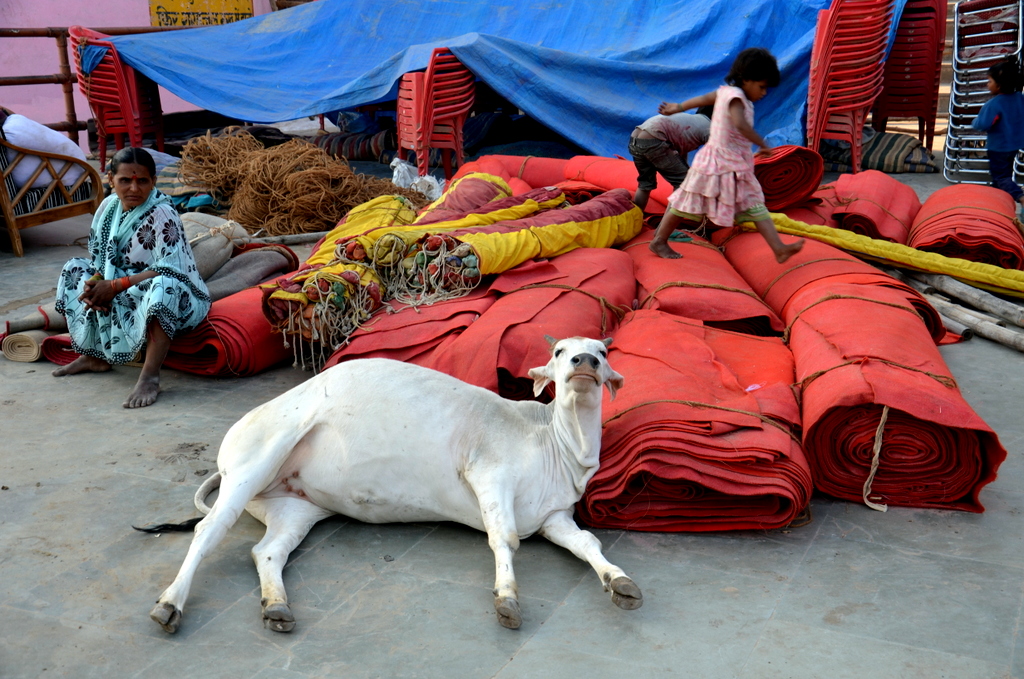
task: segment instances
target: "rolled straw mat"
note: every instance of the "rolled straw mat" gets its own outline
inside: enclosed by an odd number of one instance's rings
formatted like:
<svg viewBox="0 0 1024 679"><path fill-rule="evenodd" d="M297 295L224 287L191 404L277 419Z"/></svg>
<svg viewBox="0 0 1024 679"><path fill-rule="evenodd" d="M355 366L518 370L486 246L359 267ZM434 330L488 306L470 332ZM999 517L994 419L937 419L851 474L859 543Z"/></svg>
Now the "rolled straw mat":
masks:
<svg viewBox="0 0 1024 679"><path fill-rule="evenodd" d="M33 362L39 360L42 356L41 343L53 333L45 330L26 330L26 331L10 334L5 337L2 342L2 352L7 359L18 362Z"/></svg>

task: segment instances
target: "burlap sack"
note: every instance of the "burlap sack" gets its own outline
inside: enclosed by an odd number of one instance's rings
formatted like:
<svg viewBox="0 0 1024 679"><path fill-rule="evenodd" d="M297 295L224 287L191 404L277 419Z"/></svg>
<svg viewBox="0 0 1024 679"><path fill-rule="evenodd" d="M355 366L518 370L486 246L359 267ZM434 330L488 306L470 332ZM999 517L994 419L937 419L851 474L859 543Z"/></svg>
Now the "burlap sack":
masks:
<svg viewBox="0 0 1024 679"><path fill-rule="evenodd" d="M248 243L249 233L237 222L202 213L190 212L181 216L187 239L193 251L200 277L205 281L230 259L236 244Z"/></svg>

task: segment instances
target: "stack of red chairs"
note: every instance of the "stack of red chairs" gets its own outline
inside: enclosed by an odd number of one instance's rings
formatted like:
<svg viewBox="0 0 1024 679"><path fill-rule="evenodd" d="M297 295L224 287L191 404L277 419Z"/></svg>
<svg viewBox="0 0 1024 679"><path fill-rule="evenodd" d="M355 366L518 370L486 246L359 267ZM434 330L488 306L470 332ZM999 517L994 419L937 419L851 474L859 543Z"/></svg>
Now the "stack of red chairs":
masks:
<svg viewBox="0 0 1024 679"><path fill-rule="evenodd" d="M96 121L101 169L105 167L107 135L114 134L115 148L120 149L124 147L123 135L127 133L131 147L143 147L143 134L151 133L155 135L158 150L164 151L163 121L158 87L155 83L122 62L113 44L106 40L109 36L80 26L71 26L69 32L73 47L72 52L80 90L86 96ZM105 48L106 52L99 64L89 73L83 73L81 50L86 45Z"/></svg>
<svg viewBox="0 0 1024 679"><path fill-rule="evenodd" d="M881 91L884 77L884 59L893 12L893 0L835 0L830 9L819 11L814 45L812 51L808 93L807 146L816 151L822 139L834 139L849 142L851 146L853 172L860 170L863 129L867 115Z"/></svg>
<svg viewBox="0 0 1024 679"><path fill-rule="evenodd" d="M884 133L888 117L906 117L917 118L919 123L919 139L930 149L933 142L946 29L947 0L908 0L897 28L895 43L886 62L883 91L877 100L872 118L873 128Z"/></svg>
<svg viewBox="0 0 1024 679"><path fill-rule="evenodd" d="M463 125L475 100L475 76L446 48L434 49L426 72L406 73L400 81L397 107L398 155L404 159L409 149L415 152L419 174L424 177L429 171L429 149L441 149L446 179L452 178L452 151L457 165L461 166L464 160L463 141Z"/></svg>

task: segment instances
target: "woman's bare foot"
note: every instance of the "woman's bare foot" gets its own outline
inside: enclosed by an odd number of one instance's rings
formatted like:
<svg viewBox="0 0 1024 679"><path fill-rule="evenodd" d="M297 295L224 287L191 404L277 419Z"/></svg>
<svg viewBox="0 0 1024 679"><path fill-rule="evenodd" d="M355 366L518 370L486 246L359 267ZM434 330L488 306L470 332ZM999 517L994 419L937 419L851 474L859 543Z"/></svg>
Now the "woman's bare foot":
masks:
<svg viewBox="0 0 1024 679"><path fill-rule="evenodd" d="M666 241L659 240L656 238L649 242L649 249L660 257L670 259L677 259L682 257L682 255L673 250Z"/></svg>
<svg viewBox="0 0 1024 679"><path fill-rule="evenodd" d="M796 242L782 245L782 247L774 251L775 257L778 263L783 263L802 249L804 243L804 239L801 239Z"/></svg>
<svg viewBox="0 0 1024 679"><path fill-rule="evenodd" d="M136 408L148 406L154 403L157 399L159 391L159 376L152 376L140 375L136 385L123 403L123 408Z"/></svg>
<svg viewBox="0 0 1024 679"><path fill-rule="evenodd" d="M67 375L71 375L86 372L105 372L111 370L111 365L104 360L90 356L82 355L67 365L58 368L52 371L52 375L57 377Z"/></svg>

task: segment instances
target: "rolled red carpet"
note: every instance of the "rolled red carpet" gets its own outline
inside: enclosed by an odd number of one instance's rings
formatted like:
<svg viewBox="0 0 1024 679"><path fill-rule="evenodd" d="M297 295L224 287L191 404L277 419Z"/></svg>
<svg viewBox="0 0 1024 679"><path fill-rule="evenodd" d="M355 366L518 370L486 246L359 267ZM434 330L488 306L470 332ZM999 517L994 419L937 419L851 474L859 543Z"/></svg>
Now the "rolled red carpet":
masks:
<svg viewBox="0 0 1024 679"><path fill-rule="evenodd" d="M836 249L808 240L803 251L782 265L774 263L764 240L748 232L725 243L726 257L787 323L790 348L795 359L797 384L801 386L803 441L818 490L845 499L876 504L983 511L978 496L982 487L992 481L1006 453L994 433L963 399L934 343L943 337L927 325L927 314L904 285L868 272L859 273L857 265ZM876 473L870 483L876 433L884 413L887 418L882 429Z"/></svg>
<svg viewBox="0 0 1024 679"><path fill-rule="evenodd" d="M475 385L489 389L509 398L532 398L532 381L528 376L529 369L547 364L550 357L546 334L558 339L572 336L607 337L618 323L618 315L631 308L636 292L632 260L620 250L599 248L575 250L550 260L545 264L555 273L540 279L539 275L513 269L499 276L490 287L501 294L500 298L457 338L433 354L429 366Z"/></svg>
<svg viewBox="0 0 1024 679"><path fill-rule="evenodd" d="M70 335L66 333L49 336L41 342L41 348L42 356L49 361L58 365L67 365L76 359L81 355L71 349L71 339Z"/></svg>
<svg viewBox="0 0 1024 679"><path fill-rule="evenodd" d="M886 291L896 291L900 294L896 301L908 305L924 322L935 342L941 341L946 333L939 314L920 293L904 283L839 249L821 242L806 239L802 250L782 265L776 263L764 239L755 233L742 233L729 229L714 233L714 241L723 246L726 258L747 282L758 296L788 324L787 315L791 298L808 284L819 281L828 286L853 283L863 287L859 296L872 297L876 288L883 299L893 301Z"/></svg>
<svg viewBox="0 0 1024 679"><path fill-rule="evenodd" d="M767 155L759 155L755 157L755 175L763 190L767 208L771 211L778 211L801 203L808 199L818 188L822 178L824 169L822 157L815 151L801 146L784 145L776 147Z"/></svg>
<svg viewBox="0 0 1024 679"><path fill-rule="evenodd" d="M651 531L698 531L778 528L791 522L808 505L812 486L810 470L793 432L799 428L799 408L790 386L793 375L792 355L779 339L756 337L709 328L698 322L657 311L637 311L626 319L615 333L608 361L626 380L613 402L605 396L601 464L578 505L579 517L590 526Z"/></svg>
<svg viewBox="0 0 1024 679"><path fill-rule="evenodd" d="M932 194L925 202L912 225L907 244L918 249L1011 269L1021 269L1024 265L1024 238L1015 223L1016 204L1006 192L989 186L961 184L942 188Z"/></svg>
<svg viewBox="0 0 1024 679"><path fill-rule="evenodd" d="M819 224L839 228L839 223L834 217L834 213L840 207L838 195L834 185L820 186L807 200L779 211L793 219L808 224Z"/></svg>
<svg viewBox="0 0 1024 679"><path fill-rule="evenodd" d="M856 174L842 174L834 184L839 198L840 206L833 214L843 228L872 238L905 244L911 227L921 208L921 204L914 189L886 174L876 170L865 170Z"/></svg>
<svg viewBox="0 0 1024 679"><path fill-rule="evenodd" d="M262 310L262 290L253 287L214 302L206 319L196 328L173 339L164 367L195 374L210 376L247 376L259 373L292 357L292 350L284 345L284 336L273 331Z"/></svg>
<svg viewBox="0 0 1024 679"><path fill-rule="evenodd" d="M665 259L651 252L648 246L653 236L652 230L646 230L621 248L633 259L638 288L637 295L639 308L658 309L672 314L700 320L711 326L758 335L766 335L783 331L784 326L775 313L760 299L715 246L701 238L692 235L687 242L668 242L671 248L682 255L682 259Z"/></svg>

